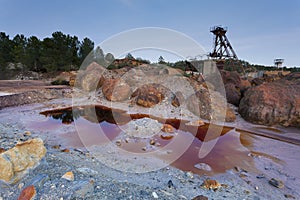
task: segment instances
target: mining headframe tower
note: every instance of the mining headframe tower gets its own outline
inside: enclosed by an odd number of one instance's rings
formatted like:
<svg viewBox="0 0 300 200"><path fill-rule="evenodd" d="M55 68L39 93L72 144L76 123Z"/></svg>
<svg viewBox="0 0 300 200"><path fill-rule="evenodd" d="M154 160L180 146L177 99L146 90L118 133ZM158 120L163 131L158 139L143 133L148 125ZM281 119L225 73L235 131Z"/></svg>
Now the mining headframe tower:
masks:
<svg viewBox="0 0 300 200"><path fill-rule="evenodd" d="M210 30L214 35L214 47L212 52L210 54L209 52L209 57L216 61L217 67L220 69L224 69L224 65L226 60L238 60L238 58L235 52L226 35L227 29L227 27L217 26L215 26L210 29Z"/></svg>

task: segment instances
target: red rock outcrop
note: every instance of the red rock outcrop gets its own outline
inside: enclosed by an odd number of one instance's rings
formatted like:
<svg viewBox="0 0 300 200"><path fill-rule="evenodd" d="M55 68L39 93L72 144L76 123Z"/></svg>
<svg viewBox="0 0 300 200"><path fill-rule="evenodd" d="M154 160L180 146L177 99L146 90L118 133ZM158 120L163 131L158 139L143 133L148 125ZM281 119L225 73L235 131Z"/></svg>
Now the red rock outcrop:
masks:
<svg viewBox="0 0 300 200"><path fill-rule="evenodd" d="M269 125L280 124L286 126L300 126L300 72L296 73L292 73L281 79L273 82L268 83L264 83L258 86L249 89L245 94L239 106L239 112L243 118L244 118L248 121L255 123Z"/></svg>

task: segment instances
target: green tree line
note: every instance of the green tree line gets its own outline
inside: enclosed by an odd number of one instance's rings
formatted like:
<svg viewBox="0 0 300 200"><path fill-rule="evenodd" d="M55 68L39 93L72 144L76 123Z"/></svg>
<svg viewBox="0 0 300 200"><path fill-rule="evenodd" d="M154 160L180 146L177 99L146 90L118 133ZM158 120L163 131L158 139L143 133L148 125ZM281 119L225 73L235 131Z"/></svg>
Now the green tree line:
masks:
<svg viewBox="0 0 300 200"><path fill-rule="evenodd" d="M27 38L22 34L18 34L11 39L5 32L0 32L0 69L2 73L10 69L11 64L14 64L14 66L21 65L23 69L21 70L27 70L39 72L66 71L78 69L85 58L94 48L94 42L87 37L80 41L77 36L72 36L59 31L52 33L51 37L47 37L41 40L35 36L31 36Z"/></svg>

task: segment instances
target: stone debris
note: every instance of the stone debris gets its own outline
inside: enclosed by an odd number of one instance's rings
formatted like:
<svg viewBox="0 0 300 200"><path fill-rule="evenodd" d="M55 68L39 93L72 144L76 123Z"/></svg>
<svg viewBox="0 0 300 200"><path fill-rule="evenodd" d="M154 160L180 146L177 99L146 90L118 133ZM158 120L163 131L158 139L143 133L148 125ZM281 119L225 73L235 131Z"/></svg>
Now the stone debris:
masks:
<svg viewBox="0 0 300 200"><path fill-rule="evenodd" d="M273 178L269 180L269 184L275 187L279 188L283 188L284 187L284 183L280 180Z"/></svg>
<svg viewBox="0 0 300 200"><path fill-rule="evenodd" d="M67 180L70 181L74 181L74 175L72 171L68 171L70 172L66 172L62 177L62 178Z"/></svg>
<svg viewBox="0 0 300 200"><path fill-rule="evenodd" d="M85 175L95 176L99 173L96 171L86 167L82 167L82 168L75 169L80 173L81 173Z"/></svg>
<svg viewBox="0 0 300 200"><path fill-rule="evenodd" d="M218 181L209 179L206 179L201 185L201 187L211 190L216 190L220 188L221 186L221 185Z"/></svg>
<svg viewBox="0 0 300 200"><path fill-rule="evenodd" d="M174 127L172 125L168 124L163 124L163 128L162 126L161 131L168 133L174 133L175 131Z"/></svg>
<svg viewBox="0 0 300 200"><path fill-rule="evenodd" d="M29 186L22 190L21 194L19 195L18 200L33 200L35 198L36 194L36 190L34 186L32 185Z"/></svg>
<svg viewBox="0 0 300 200"><path fill-rule="evenodd" d="M26 136L31 136L31 132L29 131L25 131L24 134Z"/></svg>
<svg viewBox="0 0 300 200"><path fill-rule="evenodd" d="M191 200L208 200L208 197L207 197L203 195L200 195L195 197Z"/></svg>
<svg viewBox="0 0 300 200"><path fill-rule="evenodd" d="M191 179L195 178L194 177L194 175L191 171L187 171L189 172L186 172L186 176Z"/></svg>
<svg viewBox="0 0 300 200"><path fill-rule="evenodd" d="M152 192L152 196L156 199L158 199L159 198L156 192Z"/></svg>
<svg viewBox="0 0 300 200"><path fill-rule="evenodd" d="M287 198L292 199L296 199L293 195L289 194L285 194L284 197Z"/></svg>
<svg viewBox="0 0 300 200"><path fill-rule="evenodd" d="M172 181L173 180L169 180L167 184L169 188L175 187L174 186L174 185Z"/></svg>

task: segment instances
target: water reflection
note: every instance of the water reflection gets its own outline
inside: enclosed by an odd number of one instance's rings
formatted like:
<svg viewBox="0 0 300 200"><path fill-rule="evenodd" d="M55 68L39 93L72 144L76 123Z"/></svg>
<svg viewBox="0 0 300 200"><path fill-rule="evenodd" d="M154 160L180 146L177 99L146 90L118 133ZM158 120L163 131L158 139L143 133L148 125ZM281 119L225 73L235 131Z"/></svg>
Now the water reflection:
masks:
<svg viewBox="0 0 300 200"><path fill-rule="evenodd" d="M144 118L150 118L158 121L162 124L171 124L176 130L172 139L165 139L160 137L159 133L150 138L142 139L140 138L121 143L120 147L129 152L142 153L146 153L144 147L150 146L150 140L154 140L157 145L154 145L146 151L156 151L161 148L168 147L167 153L156 156L166 161L171 160L181 146L186 144L190 141L193 141L187 149L172 165L180 169L187 171L192 171L199 174L211 174L224 172L237 166L249 170L255 169L253 159L249 154L252 143L253 136L249 137L234 130L230 127L222 127L221 137L212 136L206 137L208 128L210 124L206 123L200 126L192 125L189 121L177 119L165 119L152 116L145 114L129 114L123 110L113 109L103 106L79 106L77 107L71 107L60 109L41 112L41 114L57 120L66 125L75 121L80 124L79 128L83 129L87 135L89 140L85 145L98 145L105 141L104 136L109 138L109 140L114 142L115 138L125 134L122 130L122 126L132 121ZM199 150L203 144L216 139L218 139L217 143L211 152L204 158L200 159L198 156ZM69 144L72 147L76 143L73 138ZM220 129L217 125L211 125L210 128ZM99 133L99 124L103 133ZM209 166L203 168L198 166ZM168 145L173 142L175 145Z"/></svg>

